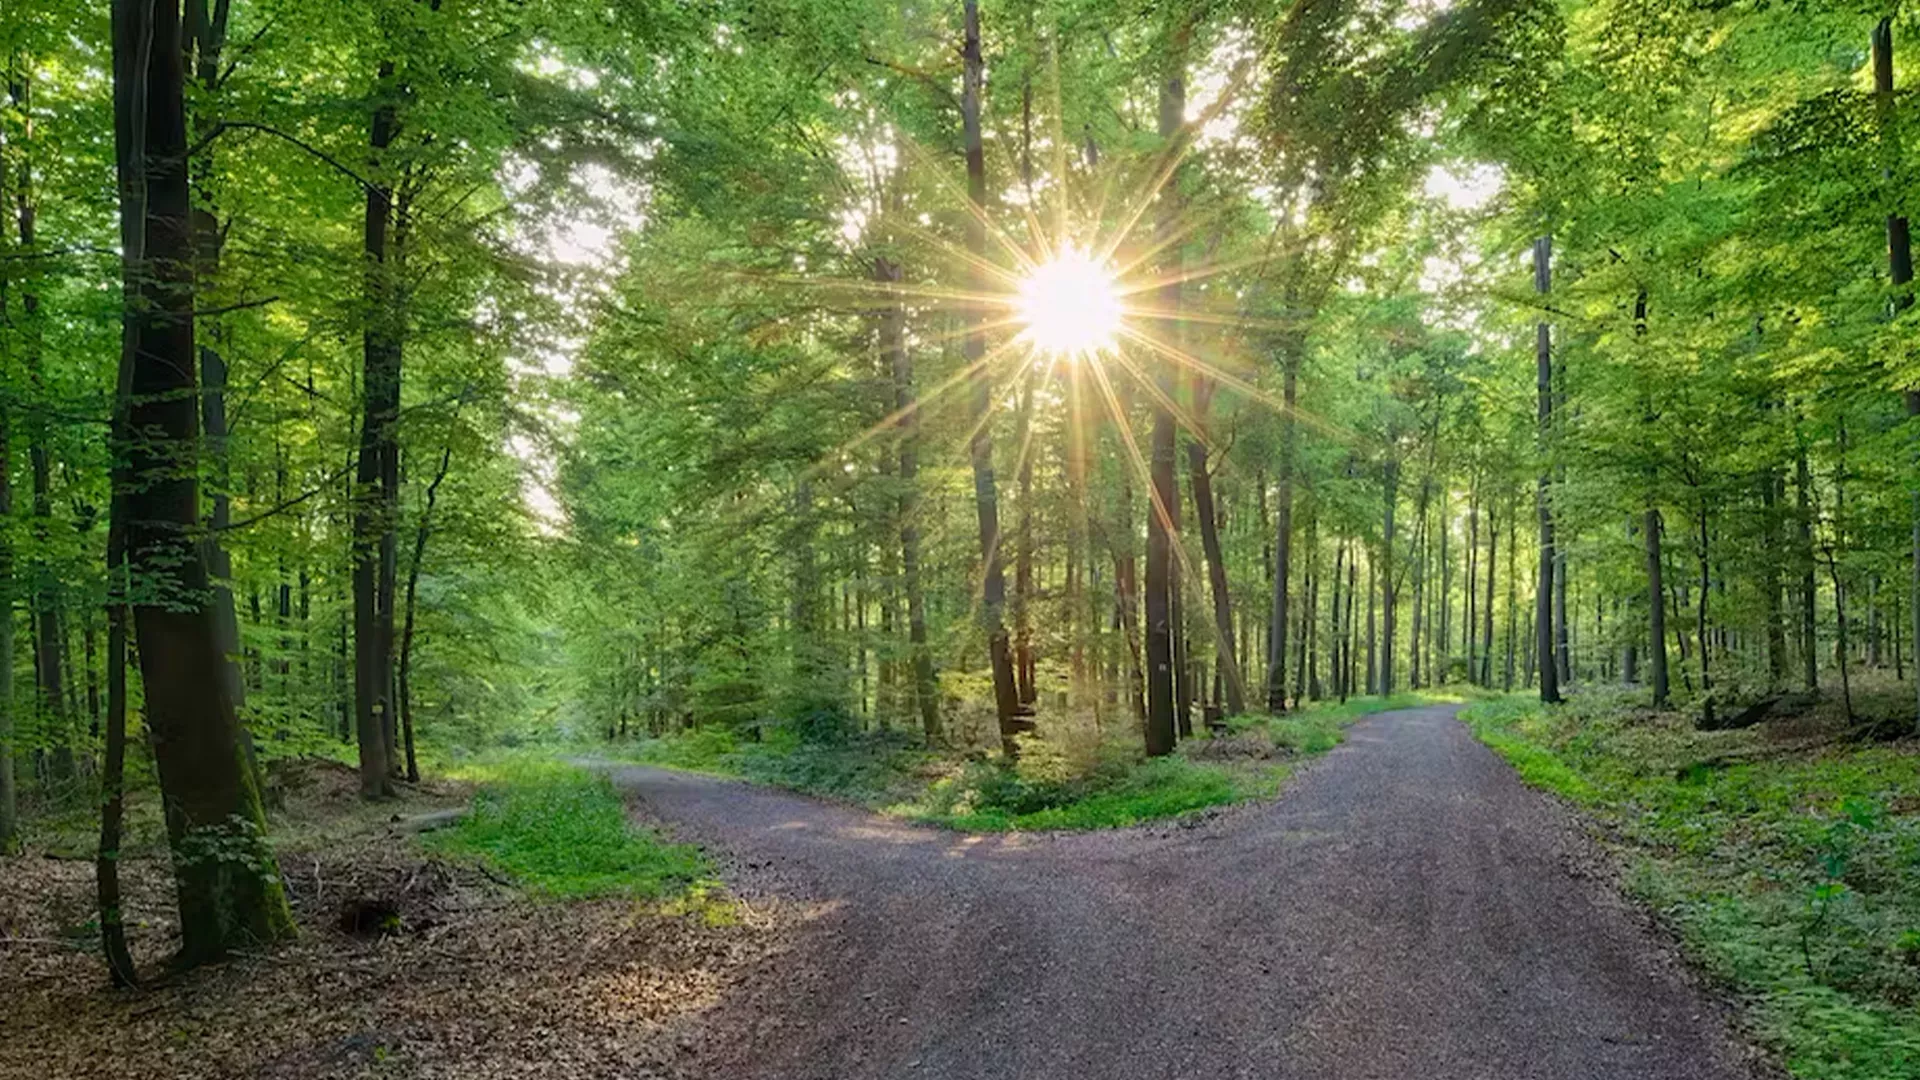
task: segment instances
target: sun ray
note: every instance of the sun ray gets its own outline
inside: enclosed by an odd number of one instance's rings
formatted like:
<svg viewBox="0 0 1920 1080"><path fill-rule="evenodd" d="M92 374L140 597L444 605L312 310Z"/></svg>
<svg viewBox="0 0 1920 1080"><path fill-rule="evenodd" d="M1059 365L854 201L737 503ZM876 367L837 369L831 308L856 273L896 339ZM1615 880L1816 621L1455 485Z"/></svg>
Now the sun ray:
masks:
<svg viewBox="0 0 1920 1080"><path fill-rule="evenodd" d="M1027 252L997 224L984 206L977 205L965 190L955 185L946 168L935 161L913 139L904 139L903 142L935 179L939 186L957 199L972 218L981 224L987 236L996 241L1023 271L1030 271L1034 264Z"/></svg>

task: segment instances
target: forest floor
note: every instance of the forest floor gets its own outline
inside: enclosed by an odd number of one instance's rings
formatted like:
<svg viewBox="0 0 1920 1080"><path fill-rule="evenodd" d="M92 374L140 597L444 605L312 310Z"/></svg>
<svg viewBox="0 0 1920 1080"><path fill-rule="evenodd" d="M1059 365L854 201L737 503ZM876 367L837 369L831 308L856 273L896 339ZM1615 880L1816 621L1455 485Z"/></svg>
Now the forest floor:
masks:
<svg viewBox="0 0 1920 1080"><path fill-rule="evenodd" d="M1745 1000L1754 1031L1799 1076L1830 1080L1920 1077L1920 740L1911 736L1911 685L1882 677L1855 688L1856 714L1848 715L1836 694L1741 730L1698 731L1690 711L1650 709L1645 691L1586 686L1565 705L1549 708L1522 696L1477 703L1462 713L1476 734L1510 761L1524 779L1573 803L1597 819L1623 867L1622 886L1681 936L1690 957Z"/></svg>
<svg viewBox="0 0 1920 1080"><path fill-rule="evenodd" d="M706 844L739 895L801 916L784 950L757 963L738 993L722 997L685 1064L685 1076L835 1080L908 1077L1313 1077L1317 1080L1478 1080L1491 1076L1560 1080L1722 1080L1766 1074L1712 995L1695 985L1663 937L1617 893L1607 861L1569 810L1528 786L1456 721L1453 706L1375 715L1352 726L1344 744L1298 774L1281 797L1156 826L1082 833L963 835L723 778L644 767L616 767L614 780L678 838Z"/></svg>
<svg viewBox="0 0 1920 1080"><path fill-rule="evenodd" d="M409 788L400 799L364 805L351 770L328 761L304 761L297 765L269 826L301 932L298 940L180 976L164 977L166 955L176 942L169 873L153 807L138 805L123 870L130 941L148 985L137 991L111 991L99 958L87 842L53 815L41 818L27 852L0 865L0 1077L122 1080L232 1078L307 1080L390 1077L644 1077L674 1075L696 1022L775 941L776 913L684 888L689 856L628 827L610 793L598 803L591 785L511 782L534 795L526 807L488 813L486 796L467 826L421 838L394 829L392 821L469 804L473 785L446 781ZM611 810L616 834L583 859L540 858L557 843L579 838L598 809ZM561 831L528 843L515 817L561 823ZM665 887L607 892L595 878L613 874Z"/></svg>

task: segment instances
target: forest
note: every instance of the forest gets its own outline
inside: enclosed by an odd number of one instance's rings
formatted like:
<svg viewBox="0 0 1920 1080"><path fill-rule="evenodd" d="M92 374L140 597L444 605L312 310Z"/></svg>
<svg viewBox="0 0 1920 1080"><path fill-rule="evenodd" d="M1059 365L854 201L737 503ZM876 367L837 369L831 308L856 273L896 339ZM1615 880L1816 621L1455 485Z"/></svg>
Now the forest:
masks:
<svg viewBox="0 0 1920 1080"><path fill-rule="evenodd" d="M0 1073L91 1075L1214 1076L1259 1060L1353 1078L1384 1038L1407 1075L1920 1077L1920 370L1909 215L1920 173L1920 19L1894 3L1654 0L6 0L0 40L0 993L27 1004L0 1026ZM1345 1025L1508 990L1532 986L1433 1030ZM1046 1010L1078 1034L1044 1046L1021 1017ZM1260 963L1190 952L1211 930ZM1126 995L1148 985L1192 1002L1157 1011ZM993 949L1065 958L1035 975ZM901 1031L858 1016L877 993ZM1166 1058L1222 1016L1223 1037Z"/></svg>

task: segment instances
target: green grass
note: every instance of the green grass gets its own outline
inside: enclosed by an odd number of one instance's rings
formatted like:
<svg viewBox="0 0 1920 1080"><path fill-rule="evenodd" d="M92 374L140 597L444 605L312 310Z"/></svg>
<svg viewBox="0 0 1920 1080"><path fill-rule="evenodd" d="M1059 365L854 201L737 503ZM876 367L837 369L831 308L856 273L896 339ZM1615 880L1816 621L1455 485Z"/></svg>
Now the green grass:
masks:
<svg viewBox="0 0 1920 1080"><path fill-rule="evenodd" d="M1591 808L1621 842L1629 860L1628 888L1678 930L1692 957L1746 1000L1755 1030L1795 1075L1826 1080L1871 1080L1920 1075L1920 747L1841 744L1796 753L1768 744L1768 730L1696 733L1684 715L1651 712L1624 695L1595 695L1551 710L1519 697L1475 704L1462 714L1479 737L1513 764L1525 780Z"/></svg>
<svg viewBox="0 0 1920 1080"><path fill-rule="evenodd" d="M541 894L564 899L617 895L647 900L673 899L687 892L712 876L697 848L665 842L628 822L623 804L605 777L565 764L508 760L468 770L482 785L470 815L456 827L428 836L429 845L447 854L479 859Z"/></svg>
<svg viewBox="0 0 1920 1080"><path fill-rule="evenodd" d="M1122 827L1183 816L1277 793L1296 760L1328 751L1340 743L1345 727L1368 714L1459 699L1443 693L1354 698L1343 704L1319 705L1281 717L1249 716L1230 719L1227 733L1241 752L1232 754L1205 736L1183 742L1179 755L1153 760L1141 758L1135 738L1121 733L1049 732L1062 726L1042 722L1043 737L1028 740L1016 765L937 754L917 747L902 734L871 733L828 742L807 742L785 727L765 728L757 743L720 726L641 742L618 751L622 757L655 765L732 776L855 803L895 816L970 832L1077 830Z"/></svg>

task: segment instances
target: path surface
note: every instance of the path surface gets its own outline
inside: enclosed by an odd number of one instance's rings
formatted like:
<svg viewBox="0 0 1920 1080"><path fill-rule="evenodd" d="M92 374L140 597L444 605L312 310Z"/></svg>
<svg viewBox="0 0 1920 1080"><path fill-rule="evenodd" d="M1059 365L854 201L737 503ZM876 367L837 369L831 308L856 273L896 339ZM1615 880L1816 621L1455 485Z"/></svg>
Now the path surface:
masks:
<svg viewBox="0 0 1920 1080"><path fill-rule="evenodd" d="M1354 725L1345 744L1298 775L1282 798L1195 826L1044 837L963 837L740 783L643 768L617 769L616 780L680 836L711 845L733 863L745 888L804 898L818 905L789 951L767 963L749 990L719 1007L713 1034L694 1055L690 1076L819 1080L994 1078L1413 1080L1725 1080L1754 1076L1721 1015L1602 879L1586 875L1591 853L1564 809L1527 788L1442 707L1383 714Z"/></svg>

